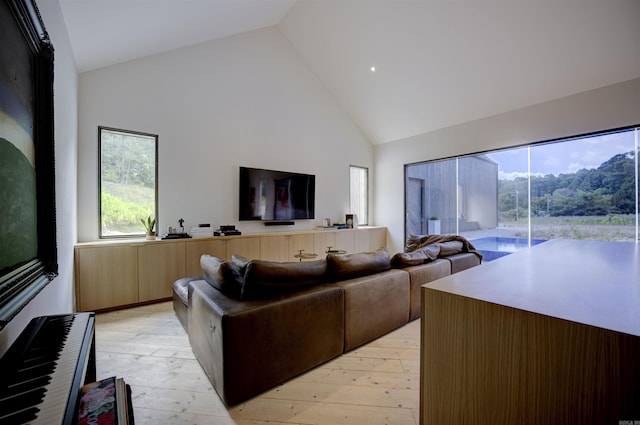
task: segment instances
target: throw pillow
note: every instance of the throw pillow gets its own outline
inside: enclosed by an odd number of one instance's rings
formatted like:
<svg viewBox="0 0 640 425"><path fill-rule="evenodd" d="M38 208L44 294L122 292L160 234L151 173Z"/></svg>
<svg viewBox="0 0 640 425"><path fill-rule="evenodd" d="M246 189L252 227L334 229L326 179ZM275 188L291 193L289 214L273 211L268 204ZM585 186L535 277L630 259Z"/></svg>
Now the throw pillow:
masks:
<svg viewBox="0 0 640 425"><path fill-rule="evenodd" d="M241 289L240 278L241 277L238 267L232 265L223 259L205 254L201 256L200 263L204 278L210 285L219 290L226 295L233 297L239 297Z"/></svg>
<svg viewBox="0 0 640 425"><path fill-rule="evenodd" d="M420 251L416 251L409 253L396 253L391 259L391 263L392 267L398 268L418 265L422 264L428 260L428 259L425 253Z"/></svg>

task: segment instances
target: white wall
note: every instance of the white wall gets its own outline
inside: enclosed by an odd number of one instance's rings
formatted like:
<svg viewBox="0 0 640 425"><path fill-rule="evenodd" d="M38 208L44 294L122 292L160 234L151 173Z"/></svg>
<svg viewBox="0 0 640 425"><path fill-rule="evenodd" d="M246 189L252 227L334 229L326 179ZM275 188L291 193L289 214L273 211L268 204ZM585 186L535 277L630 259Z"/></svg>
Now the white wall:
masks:
<svg viewBox="0 0 640 425"><path fill-rule="evenodd" d="M77 85L78 77L66 29L58 1L38 1L38 7L55 50L54 93L55 123L56 189L57 242L59 275L18 314L0 334L0 353L4 352L33 317L44 315L72 312L74 306L73 255L73 246L76 240L76 178L77 160L76 156L77 126Z"/></svg>
<svg viewBox="0 0 640 425"><path fill-rule="evenodd" d="M389 243L391 251L402 251L404 244L404 164L460 155L590 133L640 124L640 78L597 89L486 118L450 127L375 147L375 178L373 184L375 192L374 221L388 227L391 239Z"/></svg>
<svg viewBox="0 0 640 425"><path fill-rule="evenodd" d="M178 227L177 219L184 218L186 227L205 222L215 227L224 224L235 224L244 233L284 229L279 227L269 228L254 222L238 222L238 166L246 166L316 174L316 219L297 223L283 230L299 230L319 225L324 217L343 221L349 202L349 164L373 167L373 149L370 143L354 125L275 26L219 40L212 41L81 74L79 88L78 241L96 240L98 236L98 210L97 127L102 126L159 134L159 228L162 233L169 226Z"/></svg>

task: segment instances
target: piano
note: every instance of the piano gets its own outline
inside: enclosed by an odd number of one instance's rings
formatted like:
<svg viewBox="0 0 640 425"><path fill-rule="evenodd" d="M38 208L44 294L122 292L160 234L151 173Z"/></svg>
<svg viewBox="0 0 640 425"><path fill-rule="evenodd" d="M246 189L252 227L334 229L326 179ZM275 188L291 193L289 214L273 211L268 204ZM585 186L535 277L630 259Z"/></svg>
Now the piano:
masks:
<svg viewBox="0 0 640 425"><path fill-rule="evenodd" d="M0 425L33 424L60 424L71 425L76 423L79 389L86 383L95 381L96 375L95 352L95 313L77 313L37 317L32 320L0 360Z"/></svg>

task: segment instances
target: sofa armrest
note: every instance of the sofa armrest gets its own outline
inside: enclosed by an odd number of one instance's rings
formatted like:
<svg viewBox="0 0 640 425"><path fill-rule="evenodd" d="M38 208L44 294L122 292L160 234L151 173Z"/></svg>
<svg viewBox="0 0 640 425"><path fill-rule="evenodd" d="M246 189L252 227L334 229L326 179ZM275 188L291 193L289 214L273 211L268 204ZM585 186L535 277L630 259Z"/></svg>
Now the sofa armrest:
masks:
<svg viewBox="0 0 640 425"><path fill-rule="evenodd" d="M400 269L409 273L410 283L410 314L409 321L419 318L421 314L421 286L425 284L436 280L451 274L451 262L445 259L437 259L433 261L419 265L407 267Z"/></svg>
<svg viewBox="0 0 640 425"><path fill-rule="evenodd" d="M466 269L477 266L481 264L481 258L474 253L470 252L467 253L463 252L443 258L447 260L451 263L451 274L457 273Z"/></svg>
<svg viewBox="0 0 640 425"><path fill-rule="evenodd" d="M174 311L179 321L185 330L188 331L188 299L189 283L194 280L202 279L201 275L200 276L187 277L179 279L173 282L172 286L173 296L173 305Z"/></svg>
<svg viewBox="0 0 640 425"><path fill-rule="evenodd" d="M242 301L228 297L209 285L206 281L195 281L190 283L189 338L195 356L200 362L218 394L227 405L234 405L262 392L343 353L344 323L343 290L335 285L323 284L264 300Z"/></svg>

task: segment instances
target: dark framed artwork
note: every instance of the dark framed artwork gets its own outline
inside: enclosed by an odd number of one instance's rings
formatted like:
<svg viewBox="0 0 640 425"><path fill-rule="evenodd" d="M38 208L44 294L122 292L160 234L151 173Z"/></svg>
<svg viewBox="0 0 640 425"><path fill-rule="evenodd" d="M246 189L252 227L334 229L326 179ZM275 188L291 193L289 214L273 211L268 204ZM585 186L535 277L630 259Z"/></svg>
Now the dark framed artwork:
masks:
<svg viewBox="0 0 640 425"><path fill-rule="evenodd" d="M55 204L55 175L53 109L53 79L54 51L34 0L0 0L0 330L58 274L57 258Z"/></svg>

